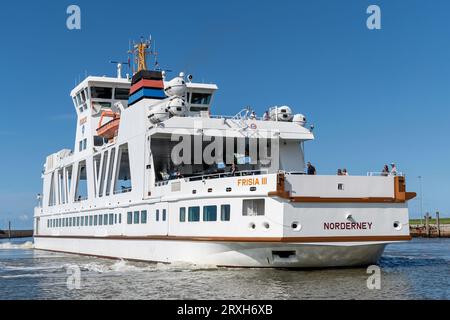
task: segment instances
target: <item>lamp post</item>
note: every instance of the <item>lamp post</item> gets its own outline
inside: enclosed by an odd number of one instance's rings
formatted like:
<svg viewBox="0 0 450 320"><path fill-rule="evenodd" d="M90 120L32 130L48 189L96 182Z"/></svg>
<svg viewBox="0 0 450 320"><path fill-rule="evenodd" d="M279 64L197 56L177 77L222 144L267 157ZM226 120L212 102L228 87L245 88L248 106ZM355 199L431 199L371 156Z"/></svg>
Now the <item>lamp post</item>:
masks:
<svg viewBox="0 0 450 320"><path fill-rule="evenodd" d="M422 221L423 215L423 198L422 181L422 176L418 176L419 182L420 201L420 216L421 224L423 224L423 219Z"/></svg>

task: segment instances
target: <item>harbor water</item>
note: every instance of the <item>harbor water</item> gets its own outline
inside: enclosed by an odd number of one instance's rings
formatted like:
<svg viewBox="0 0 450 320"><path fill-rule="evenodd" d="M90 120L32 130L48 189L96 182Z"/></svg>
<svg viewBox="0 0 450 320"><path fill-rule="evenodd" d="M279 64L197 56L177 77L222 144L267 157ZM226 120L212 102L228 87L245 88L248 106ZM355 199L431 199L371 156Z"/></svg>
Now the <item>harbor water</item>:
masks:
<svg viewBox="0 0 450 320"><path fill-rule="evenodd" d="M369 289L367 285L370 275L365 268L334 269L320 270L298 270L219 268L212 266L199 266L182 263L163 264L140 263L47 252L33 249L32 239L19 239L11 241L0 240L0 299L240 299L435 299L450 299L450 239L415 239L411 242L389 245L379 263L381 272L379 289Z"/></svg>

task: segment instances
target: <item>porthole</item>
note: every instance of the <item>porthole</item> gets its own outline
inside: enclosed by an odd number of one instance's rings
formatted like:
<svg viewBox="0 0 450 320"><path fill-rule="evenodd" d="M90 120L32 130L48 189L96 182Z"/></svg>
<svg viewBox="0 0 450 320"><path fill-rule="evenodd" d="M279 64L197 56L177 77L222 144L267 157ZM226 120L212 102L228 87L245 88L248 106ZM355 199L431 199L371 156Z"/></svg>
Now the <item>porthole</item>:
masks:
<svg viewBox="0 0 450 320"><path fill-rule="evenodd" d="M263 228L266 230L270 229L270 224L268 222L264 222L263 224Z"/></svg>
<svg viewBox="0 0 450 320"><path fill-rule="evenodd" d="M395 221L393 224L394 229L397 229L395 230L400 231L402 229L402 225L399 221Z"/></svg>
<svg viewBox="0 0 450 320"><path fill-rule="evenodd" d="M255 230L256 228L256 224L254 223L250 223L249 226L250 229Z"/></svg>
<svg viewBox="0 0 450 320"><path fill-rule="evenodd" d="M300 231L302 227L300 223L296 221L297 222L293 222L291 225L291 228L295 231Z"/></svg>

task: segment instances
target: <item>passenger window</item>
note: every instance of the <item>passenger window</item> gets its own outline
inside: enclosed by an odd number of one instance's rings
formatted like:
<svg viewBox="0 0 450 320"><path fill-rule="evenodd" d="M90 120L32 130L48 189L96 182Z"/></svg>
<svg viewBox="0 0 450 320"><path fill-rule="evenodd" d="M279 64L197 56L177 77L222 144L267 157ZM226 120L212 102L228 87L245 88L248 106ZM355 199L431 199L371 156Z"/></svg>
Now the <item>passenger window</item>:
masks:
<svg viewBox="0 0 450 320"><path fill-rule="evenodd" d="M127 212L127 224L132 224L132 212Z"/></svg>
<svg viewBox="0 0 450 320"><path fill-rule="evenodd" d="M203 209L203 221L209 222L213 221L217 221L217 206L204 206Z"/></svg>
<svg viewBox="0 0 450 320"><path fill-rule="evenodd" d="M196 222L200 221L200 207L189 207L188 214L188 221L191 222Z"/></svg>
<svg viewBox="0 0 450 320"><path fill-rule="evenodd" d="M156 221L159 221L159 210L156 210Z"/></svg>
<svg viewBox="0 0 450 320"><path fill-rule="evenodd" d="M265 200L263 199L252 199L250 200L243 200L243 210L242 212L243 216L264 216L265 214Z"/></svg>
<svg viewBox="0 0 450 320"><path fill-rule="evenodd" d="M146 224L147 222L147 212L148 211L145 210L141 211L141 222L142 224Z"/></svg>
<svg viewBox="0 0 450 320"><path fill-rule="evenodd" d="M134 224L139 224L139 217L140 213L139 211L135 211L134 214Z"/></svg>
<svg viewBox="0 0 450 320"><path fill-rule="evenodd" d="M186 208L182 207L181 209L180 207L179 218L180 222L185 222L186 220Z"/></svg>
<svg viewBox="0 0 450 320"><path fill-rule="evenodd" d="M167 217L166 213L166 209L163 209L163 215L162 220L165 221L166 221Z"/></svg>
<svg viewBox="0 0 450 320"><path fill-rule="evenodd" d="M221 208L221 221L230 221L230 205L222 205Z"/></svg>

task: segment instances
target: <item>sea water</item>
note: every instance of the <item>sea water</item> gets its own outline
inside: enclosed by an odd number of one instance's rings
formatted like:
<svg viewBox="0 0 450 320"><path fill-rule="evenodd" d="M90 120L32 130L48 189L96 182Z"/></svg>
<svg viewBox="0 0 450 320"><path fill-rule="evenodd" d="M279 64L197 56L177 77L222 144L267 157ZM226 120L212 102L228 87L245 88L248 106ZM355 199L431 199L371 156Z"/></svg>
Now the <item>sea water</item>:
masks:
<svg viewBox="0 0 450 320"><path fill-rule="evenodd" d="M129 262L121 260L112 260L34 250L32 239L22 239L12 241L0 240L0 299L236 299L240 300L245 299L450 299L450 239L415 239L410 242L389 245L379 263L380 269L380 289L375 289L367 284L371 275L366 268L310 270L222 268L214 266L202 266L185 263L163 264ZM73 282L75 275L78 282Z"/></svg>

